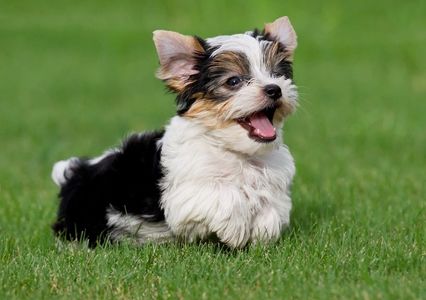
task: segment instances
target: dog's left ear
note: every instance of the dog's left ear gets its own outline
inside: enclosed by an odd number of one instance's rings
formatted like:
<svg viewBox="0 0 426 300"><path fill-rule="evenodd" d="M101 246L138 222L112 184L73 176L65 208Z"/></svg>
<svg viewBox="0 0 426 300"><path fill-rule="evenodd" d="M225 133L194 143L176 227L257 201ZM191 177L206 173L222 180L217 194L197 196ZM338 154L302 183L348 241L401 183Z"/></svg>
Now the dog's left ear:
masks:
<svg viewBox="0 0 426 300"><path fill-rule="evenodd" d="M158 78L165 81L169 88L177 92L182 91L188 82L189 77L199 72L195 68L197 54L204 52L203 47L195 37L183 35L177 32L161 30L157 30L153 32L153 38L158 55L160 64L160 67L157 73Z"/></svg>
<svg viewBox="0 0 426 300"><path fill-rule="evenodd" d="M288 17L284 16L279 18L273 22L265 24L264 30L267 35L280 42L285 48L289 52L293 53L297 46L297 36L292 26Z"/></svg>

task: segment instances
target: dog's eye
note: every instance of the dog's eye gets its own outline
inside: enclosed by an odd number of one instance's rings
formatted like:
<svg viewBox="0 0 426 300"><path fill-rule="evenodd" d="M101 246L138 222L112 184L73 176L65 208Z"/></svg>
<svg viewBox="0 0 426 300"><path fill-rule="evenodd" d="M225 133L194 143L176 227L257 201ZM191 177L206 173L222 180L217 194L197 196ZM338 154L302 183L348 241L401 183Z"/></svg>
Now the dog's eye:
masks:
<svg viewBox="0 0 426 300"><path fill-rule="evenodd" d="M230 77L226 82L227 85L231 87L236 87L240 85L242 83L243 79L241 77L237 76L232 76L234 77Z"/></svg>

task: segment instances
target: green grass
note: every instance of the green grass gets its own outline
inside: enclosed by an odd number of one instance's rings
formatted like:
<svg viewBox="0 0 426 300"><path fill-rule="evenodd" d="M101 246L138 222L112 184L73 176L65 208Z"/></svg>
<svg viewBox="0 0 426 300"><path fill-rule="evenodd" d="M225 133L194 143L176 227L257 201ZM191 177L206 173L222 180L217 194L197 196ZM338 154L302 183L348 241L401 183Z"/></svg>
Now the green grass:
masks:
<svg viewBox="0 0 426 300"><path fill-rule="evenodd" d="M141 1L0 1L0 299L97 298L122 299L154 299L158 298L207 299L426 299L425 237L426 153L425 115L426 111L426 5L424 1L291 1L270 3L263 1L189 1L178 5L174 0L148 4ZM116 143L129 132L157 128L165 124L174 112L173 98L154 77L157 60L151 38L153 29L164 28L205 37L245 31L282 15L289 15L299 35L299 45L295 65L295 75L300 88L300 109L286 124L285 139L297 161L297 174L293 187L292 226L277 244L232 252L225 251L212 245L150 245L140 249L124 245L100 248L90 251L82 247L57 248L49 227L55 216L57 190L50 179L50 168L55 161L74 155L96 155Z"/></svg>

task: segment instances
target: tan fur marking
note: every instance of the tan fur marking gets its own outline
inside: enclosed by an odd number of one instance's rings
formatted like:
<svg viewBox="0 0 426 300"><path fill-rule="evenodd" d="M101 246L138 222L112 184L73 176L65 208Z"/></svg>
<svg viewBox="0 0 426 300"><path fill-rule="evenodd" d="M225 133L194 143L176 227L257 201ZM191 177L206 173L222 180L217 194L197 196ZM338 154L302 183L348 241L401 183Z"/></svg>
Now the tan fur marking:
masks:
<svg viewBox="0 0 426 300"><path fill-rule="evenodd" d="M250 72L250 67L247 59L243 54L230 51L225 51L215 56L211 64L211 71L220 71L225 70L231 73L243 75L248 75Z"/></svg>
<svg viewBox="0 0 426 300"><path fill-rule="evenodd" d="M210 100L204 99L198 99L184 115L184 117L196 120L203 124L210 129L219 129L228 127L234 124L236 122L233 120L225 120L223 116L225 111L229 110L230 102L228 101L218 103Z"/></svg>
<svg viewBox="0 0 426 300"><path fill-rule="evenodd" d="M273 122L274 124L278 124L283 121L286 117L292 113L294 109L288 102L281 102L279 106L277 108L274 115Z"/></svg>

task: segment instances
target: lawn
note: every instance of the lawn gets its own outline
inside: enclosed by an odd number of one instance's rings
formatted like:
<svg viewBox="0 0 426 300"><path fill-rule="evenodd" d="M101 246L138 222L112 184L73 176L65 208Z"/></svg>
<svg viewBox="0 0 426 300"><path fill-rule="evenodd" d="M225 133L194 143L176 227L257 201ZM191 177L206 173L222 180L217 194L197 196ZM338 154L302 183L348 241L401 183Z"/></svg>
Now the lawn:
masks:
<svg viewBox="0 0 426 300"><path fill-rule="evenodd" d="M426 299L425 237L426 233L426 13L426 1L277 1L273 3L264 1L162 1L147 3L143 1L0 1L0 299L267 299ZM162 127L174 113L173 98L154 77L157 61L151 34L154 29L168 29L204 37L249 30L282 15L289 15L300 38L294 66L300 93L300 109L286 122L284 138L296 159L297 173L293 188L292 226L275 245L250 247L242 251L227 251L212 244L196 245L149 245L140 249L125 245L106 246L92 250L79 246L57 247L50 228L57 212L56 188L50 180L51 166L55 161L75 155L96 155L115 144L128 133Z"/></svg>

